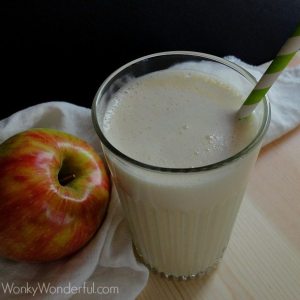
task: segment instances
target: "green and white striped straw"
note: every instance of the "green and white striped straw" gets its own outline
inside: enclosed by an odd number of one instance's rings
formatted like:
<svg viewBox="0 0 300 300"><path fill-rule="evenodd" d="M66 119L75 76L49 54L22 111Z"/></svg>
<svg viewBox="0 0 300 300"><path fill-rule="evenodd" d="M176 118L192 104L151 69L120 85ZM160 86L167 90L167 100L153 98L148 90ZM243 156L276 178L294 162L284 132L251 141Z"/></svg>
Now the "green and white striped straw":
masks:
<svg viewBox="0 0 300 300"><path fill-rule="evenodd" d="M280 74L285 68L296 53L300 48L300 24L298 24L295 31L282 47L278 53L276 57L263 75L255 87L249 95L238 112L239 119L245 118L251 114L257 105L263 98L268 91L276 80Z"/></svg>

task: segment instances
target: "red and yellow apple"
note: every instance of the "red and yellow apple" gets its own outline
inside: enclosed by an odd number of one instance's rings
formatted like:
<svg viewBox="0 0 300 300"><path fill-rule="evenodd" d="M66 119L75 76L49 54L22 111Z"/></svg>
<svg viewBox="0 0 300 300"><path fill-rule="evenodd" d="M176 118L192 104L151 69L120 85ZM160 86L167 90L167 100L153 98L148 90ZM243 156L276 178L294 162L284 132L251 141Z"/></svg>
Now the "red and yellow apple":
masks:
<svg viewBox="0 0 300 300"><path fill-rule="evenodd" d="M56 260L74 253L85 245L93 236L105 218L110 196L110 182L103 162L93 148L86 142L74 136L61 131L50 129L30 129L13 136L0 145L0 256L19 261L32 261L39 262Z"/></svg>

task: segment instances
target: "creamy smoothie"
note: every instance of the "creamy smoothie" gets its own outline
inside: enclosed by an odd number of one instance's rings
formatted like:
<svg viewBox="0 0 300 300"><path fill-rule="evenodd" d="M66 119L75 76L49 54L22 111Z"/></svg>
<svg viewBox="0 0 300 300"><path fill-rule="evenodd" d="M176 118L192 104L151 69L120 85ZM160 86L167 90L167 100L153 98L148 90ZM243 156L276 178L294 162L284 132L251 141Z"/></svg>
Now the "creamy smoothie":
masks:
<svg viewBox="0 0 300 300"><path fill-rule="evenodd" d="M151 73L133 80L123 86L112 98L103 117L103 132L109 142L118 150L130 158L149 165L165 168L196 168L213 164L232 157L248 145L256 137L262 118L256 114L245 120L237 120L236 113L244 98L240 91L214 77L190 70L168 69ZM250 171L259 150L259 146L225 166L197 172L166 172L127 163L104 147L105 152L132 235L135 248L146 264L156 270L165 274L183 278L206 273L220 260L228 243L231 232L245 189Z"/></svg>
<svg viewBox="0 0 300 300"><path fill-rule="evenodd" d="M214 78L203 75L194 71L176 70L165 70L146 75L126 85L112 100L104 118L104 127L105 133L112 145L128 156L142 162L156 166L174 168L191 168L211 164L226 159L243 149L254 137L257 131L256 119L252 117L246 120L240 121L236 118L236 112L241 105L243 98L241 94L232 87L221 82Z"/></svg>

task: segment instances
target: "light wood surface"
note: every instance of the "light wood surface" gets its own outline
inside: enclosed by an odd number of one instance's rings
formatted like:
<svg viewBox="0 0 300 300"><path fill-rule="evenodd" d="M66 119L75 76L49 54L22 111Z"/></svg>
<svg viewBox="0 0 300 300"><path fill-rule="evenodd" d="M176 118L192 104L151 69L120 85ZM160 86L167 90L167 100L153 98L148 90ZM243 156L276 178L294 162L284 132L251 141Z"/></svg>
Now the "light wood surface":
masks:
<svg viewBox="0 0 300 300"><path fill-rule="evenodd" d="M300 126L287 135L262 149L250 180L245 198L242 204L229 244L222 261L217 269L209 276L203 279L199 278L185 282L169 280L162 278L158 275L151 273L147 285L137 300L167 299L191 299L224 300L229 299L286 300L295 300L300 299L300 158Z"/></svg>
<svg viewBox="0 0 300 300"><path fill-rule="evenodd" d="M165 279L156 274L150 273L148 284L137 299L142 300L174 299L201 300L269 300L300 300L300 126L294 130L278 140L268 145L262 149L252 174L229 244L222 261L214 272L205 278L199 278L185 282ZM300 64L300 54L293 61L291 65Z"/></svg>

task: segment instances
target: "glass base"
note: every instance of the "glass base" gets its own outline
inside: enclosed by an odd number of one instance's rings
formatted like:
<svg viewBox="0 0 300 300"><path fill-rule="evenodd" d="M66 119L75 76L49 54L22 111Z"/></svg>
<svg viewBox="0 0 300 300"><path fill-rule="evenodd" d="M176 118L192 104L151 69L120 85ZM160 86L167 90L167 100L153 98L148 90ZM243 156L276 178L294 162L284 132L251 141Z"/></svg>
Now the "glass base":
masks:
<svg viewBox="0 0 300 300"><path fill-rule="evenodd" d="M165 272L158 271L155 267L152 266L144 260L143 256L139 253L138 249L136 248L134 244L132 244L134 252L135 255L137 259L149 269L149 271L154 272L152 273L158 274L162 277L169 279L171 279L183 281L198 278L202 278L209 275L217 268L219 263L221 262L223 254L220 258L219 258L210 266L206 268L206 269L195 274L187 275L183 275L179 276L165 273Z"/></svg>

